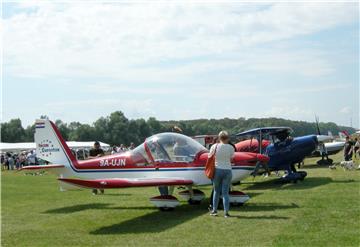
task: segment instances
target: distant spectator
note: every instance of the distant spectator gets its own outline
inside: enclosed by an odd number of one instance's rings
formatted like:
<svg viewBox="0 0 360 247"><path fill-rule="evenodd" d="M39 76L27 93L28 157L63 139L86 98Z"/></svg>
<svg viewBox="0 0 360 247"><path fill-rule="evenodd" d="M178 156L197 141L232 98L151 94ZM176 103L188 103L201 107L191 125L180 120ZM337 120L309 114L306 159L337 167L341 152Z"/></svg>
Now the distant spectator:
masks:
<svg viewBox="0 0 360 247"><path fill-rule="evenodd" d="M344 147L344 160L346 161L350 161L352 158L352 141L351 143L350 139L348 135L346 138L346 141Z"/></svg>
<svg viewBox="0 0 360 247"><path fill-rule="evenodd" d="M358 157L360 148L360 141L356 138L355 138L354 153L355 157Z"/></svg>
<svg viewBox="0 0 360 247"><path fill-rule="evenodd" d="M21 153L20 153L18 157L19 165L17 168L20 169L24 166L25 166L26 162L26 156L24 152L23 152Z"/></svg>
<svg viewBox="0 0 360 247"><path fill-rule="evenodd" d="M4 157L4 168L5 170L9 170L9 163L7 153Z"/></svg>
<svg viewBox="0 0 360 247"><path fill-rule="evenodd" d="M104 155L104 153L103 148L102 150L100 144L97 140L94 144L94 147L90 150L89 154L89 158L95 158L100 157Z"/></svg>
<svg viewBox="0 0 360 247"><path fill-rule="evenodd" d="M129 147L129 150L133 150L135 147L135 145L132 141Z"/></svg>
<svg viewBox="0 0 360 247"><path fill-rule="evenodd" d="M20 167L20 162L19 155L14 155L13 158L15 162L15 169L17 169L17 171Z"/></svg>
<svg viewBox="0 0 360 247"><path fill-rule="evenodd" d="M172 129L173 132L178 133L182 133L183 131L181 128L175 125Z"/></svg>
<svg viewBox="0 0 360 247"><path fill-rule="evenodd" d="M7 153L8 167L9 170L14 170L15 162L15 161L11 154L9 153Z"/></svg>
<svg viewBox="0 0 360 247"><path fill-rule="evenodd" d="M3 154L1 154L1 170L4 170L5 168L5 155Z"/></svg>
<svg viewBox="0 0 360 247"><path fill-rule="evenodd" d="M94 144L94 148L90 150L89 154L89 158L97 158L105 155L104 154L103 148L102 150L100 144L97 140ZM93 189L92 192L94 195L98 194L98 190L97 189ZM101 188L100 191L103 195L104 191L103 188L102 190Z"/></svg>
<svg viewBox="0 0 360 247"><path fill-rule="evenodd" d="M34 151L32 150L28 153L27 157L27 161L30 166L32 165L36 165L36 155Z"/></svg>
<svg viewBox="0 0 360 247"><path fill-rule="evenodd" d="M112 149L111 154L113 154L117 153L118 148L115 146L113 146Z"/></svg>
<svg viewBox="0 0 360 247"><path fill-rule="evenodd" d="M219 143L219 139L220 138L216 137L212 140L214 141L209 145L209 151L213 145L217 143ZM235 149L236 151L236 146Z"/></svg>
<svg viewBox="0 0 360 247"><path fill-rule="evenodd" d="M118 149L118 153L122 153L127 151L125 145L124 144L120 144L119 148Z"/></svg>

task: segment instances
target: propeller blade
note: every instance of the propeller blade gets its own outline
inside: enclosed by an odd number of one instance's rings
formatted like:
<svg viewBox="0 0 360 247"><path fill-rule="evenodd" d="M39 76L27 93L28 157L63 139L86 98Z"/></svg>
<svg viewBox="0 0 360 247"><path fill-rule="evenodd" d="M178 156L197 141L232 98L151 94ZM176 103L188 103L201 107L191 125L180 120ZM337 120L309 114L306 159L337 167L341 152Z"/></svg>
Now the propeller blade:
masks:
<svg viewBox="0 0 360 247"><path fill-rule="evenodd" d="M320 135L321 135L320 129L319 126L319 120L318 116L315 115L316 124L317 130L317 134Z"/></svg>

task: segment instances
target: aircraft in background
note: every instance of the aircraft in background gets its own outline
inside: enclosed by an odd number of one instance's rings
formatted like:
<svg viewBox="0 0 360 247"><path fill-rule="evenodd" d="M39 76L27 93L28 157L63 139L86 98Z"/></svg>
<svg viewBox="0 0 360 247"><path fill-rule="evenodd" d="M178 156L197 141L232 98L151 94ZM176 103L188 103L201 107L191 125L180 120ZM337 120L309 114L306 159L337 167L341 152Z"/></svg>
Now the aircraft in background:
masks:
<svg viewBox="0 0 360 247"><path fill-rule="evenodd" d="M333 162L333 160L327 156L335 154L343 150L345 143L345 141L334 141L334 137L330 131L328 131L328 135L322 135L319 126L319 119L316 115L315 117L317 130L317 135L319 143L316 150L311 154L311 157L321 157L321 160L317 160L317 164L322 165L331 165ZM344 134L348 135L349 134L345 131L344 130Z"/></svg>
<svg viewBox="0 0 360 247"><path fill-rule="evenodd" d="M307 156L311 155L317 147L321 136L311 135L292 138L290 135L292 129L288 127L266 127L264 128L258 128L235 134L239 138L250 138L250 140L241 141L236 144L237 151L242 151L246 149L269 156L270 160L265 166L262 164L258 163L254 172L254 176L260 173L268 173L272 171L279 171L283 170L287 173L280 178L284 182L293 182L295 183L299 180L303 180L308 174L304 171L296 171L295 164L301 163ZM247 148L246 145L250 145Z"/></svg>
<svg viewBox="0 0 360 247"><path fill-rule="evenodd" d="M151 202L163 211L175 208L179 203L176 197L172 195L175 186L186 186L188 190L178 193L192 204L199 203L205 196L203 192L192 187L196 186L210 185L211 181L204 174L205 165L208 158L208 150L193 139L184 135L175 133L163 133L154 135L148 138L136 148L125 153L110 155L82 161L76 160L54 123L48 120L37 120L35 134L37 157L52 163L49 165L24 167L23 170L47 170L53 172L59 176L61 191L77 188L98 189L109 189L133 187L145 187L150 186L159 187L160 196L149 198ZM233 166L233 175L232 182L236 183L248 177L254 169L257 163L266 163L270 159L265 155L253 153L235 152L232 160ZM247 195L239 191L230 191L230 203L243 203L249 199Z"/></svg>

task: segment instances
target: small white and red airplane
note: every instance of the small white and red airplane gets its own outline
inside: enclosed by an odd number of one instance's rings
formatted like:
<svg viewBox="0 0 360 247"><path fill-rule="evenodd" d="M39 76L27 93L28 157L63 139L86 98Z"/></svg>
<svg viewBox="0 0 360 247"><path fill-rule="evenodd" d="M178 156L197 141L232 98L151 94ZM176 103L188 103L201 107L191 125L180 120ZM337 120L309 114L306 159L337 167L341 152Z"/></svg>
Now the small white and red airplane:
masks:
<svg viewBox="0 0 360 247"><path fill-rule="evenodd" d="M178 194L192 203L199 203L205 196L203 192L193 188L193 186L210 185L211 181L205 176L204 169L208 156L208 150L193 139L184 135L175 133L160 133L147 138L144 142L134 149L125 153L109 155L82 161L76 160L54 123L49 120L36 120L35 140L37 157L50 162L49 165L23 167L23 170L45 170L53 172L59 176L60 190L64 191L76 188L99 189L108 189L134 187L143 187L152 186L162 188L160 196L150 198L151 202L161 209L172 209L180 203L173 195L174 186L185 186L189 189ZM233 157L233 175L232 182L235 183L249 176L258 162L268 162L269 158L264 155L254 153L236 152ZM248 200L249 196L239 191L231 191L230 202L241 204ZM168 190L163 190L164 186Z"/></svg>

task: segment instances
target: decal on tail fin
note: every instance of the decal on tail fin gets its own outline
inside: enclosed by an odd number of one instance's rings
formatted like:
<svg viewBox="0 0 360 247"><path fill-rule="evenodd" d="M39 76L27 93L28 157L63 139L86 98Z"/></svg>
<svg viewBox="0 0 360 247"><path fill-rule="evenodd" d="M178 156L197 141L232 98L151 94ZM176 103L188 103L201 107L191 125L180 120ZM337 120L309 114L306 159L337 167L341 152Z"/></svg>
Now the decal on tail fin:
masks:
<svg viewBox="0 0 360 247"><path fill-rule="evenodd" d="M35 127L36 127L35 132L36 153L38 158L40 158L54 164L61 164L69 168L71 165L76 163L76 159L67 145L65 141L62 137L59 131L54 123L49 120L45 119L43 120L36 120Z"/></svg>

